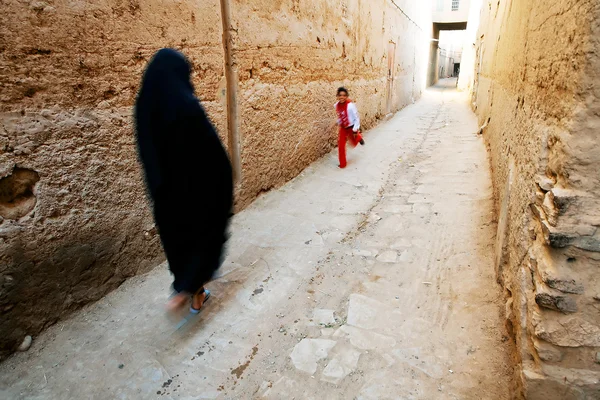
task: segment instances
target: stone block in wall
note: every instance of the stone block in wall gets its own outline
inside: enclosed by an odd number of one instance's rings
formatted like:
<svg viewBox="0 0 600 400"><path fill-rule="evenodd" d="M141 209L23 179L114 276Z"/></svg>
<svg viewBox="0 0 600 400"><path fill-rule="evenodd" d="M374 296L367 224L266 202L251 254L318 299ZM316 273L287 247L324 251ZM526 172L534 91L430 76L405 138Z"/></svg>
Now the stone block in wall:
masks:
<svg viewBox="0 0 600 400"><path fill-rule="evenodd" d="M565 293L580 294L584 292L584 286L573 277L573 273L567 270L567 268L556 262L549 256L538 255L535 260L536 269L542 281L551 288Z"/></svg>
<svg viewBox="0 0 600 400"><path fill-rule="evenodd" d="M552 226L556 226L558 222L558 210L554 202L554 197L553 192L549 191L545 195L542 205L542 209L543 209L547 219L548 223Z"/></svg>
<svg viewBox="0 0 600 400"><path fill-rule="evenodd" d="M559 347L551 344L547 342L534 337L533 340L534 347L539 357L542 361L551 362L560 362L563 358L563 354Z"/></svg>
<svg viewBox="0 0 600 400"><path fill-rule="evenodd" d="M566 314L571 313L577 312L577 305L575 301L567 296L554 293L541 289L543 290L536 290L535 296L535 300L538 305L542 307L559 311Z"/></svg>
<svg viewBox="0 0 600 400"><path fill-rule="evenodd" d="M534 310L532 314L531 318L535 336L541 339L558 346L569 347L580 347L585 346L596 347L600 347L600 327L575 314L565 315L558 314L552 315L548 315L553 311Z"/></svg>
<svg viewBox="0 0 600 400"><path fill-rule="evenodd" d="M567 218L559 224L559 215L563 214L576 197L572 192L561 189L555 188L550 191L544 193L538 190L536 203L531 203L530 208L535 219L539 222L543 235L545 241L548 246L555 248L564 248L572 245L579 248L590 251L600 252L600 234L596 235L597 228L593 225L589 224L582 224L577 220L573 220L573 218ZM554 190L558 193L558 197L554 194Z"/></svg>
<svg viewBox="0 0 600 400"><path fill-rule="evenodd" d="M582 221L592 226L600 226L600 199L594 197L593 193L577 191L556 187L551 189L552 196L559 215L566 217L567 223L572 224L577 224ZM546 195L545 191L541 190Z"/></svg>
<svg viewBox="0 0 600 400"><path fill-rule="evenodd" d="M535 294L535 302L541 307L559 311L566 314L577 312L577 304L575 299L564 293L549 287L540 277L538 274L534 274Z"/></svg>
<svg viewBox="0 0 600 400"><path fill-rule="evenodd" d="M547 192L553 189L555 182L551 179L545 176L539 176L537 177L536 182L540 188L541 189L546 192Z"/></svg>
<svg viewBox="0 0 600 400"><path fill-rule="evenodd" d="M532 204L531 209L534 215L540 222L546 244L554 248L563 248L569 246L592 252L600 252L600 232L596 225L600 222L599 204L588 196L569 190L561 188L553 188L545 193L541 205ZM576 215L566 214L573 204L578 211ZM562 215L560 223L558 217Z"/></svg>
<svg viewBox="0 0 600 400"><path fill-rule="evenodd" d="M580 237L575 241L574 246L583 250L594 252L600 252L600 232L596 232L593 236L584 236Z"/></svg>
<svg viewBox="0 0 600 400"><path fill-rule="evenodd" d="M524 368L522 372L522 379L524 383L525 395L528 400L588 400L600 398L600 372L544 365L541 370L534 370L531 368Z"/></svg>
<svg viewBox="0 0 600 400"><path fill-rule="evenodd" d="M543 372L551 381L560 382L566 387L575 388L579 389L583 395L583 399L600 399L600 372L591 370L572 368L566 368L550 365L544 365L542 368Z"/></svg>
<svg viewBox="0 0 600 400"><path fill-rule="evenodd" d="M581 400L585 399L584 394L580 388L566 387L561 382L557 382L550 379L545 375L543 373L524 368L521 373L524 386L525 397L529 400L564 400L566 395L568 399Z"/></svg>
<svg viewBox="0 0 600 400"><path fill-rule="evenodd" d="M541 221L546 220L546 216L541 206L537 205L539 204L532 203L531 205L530 203L530 208L533 214L538 221ZM539 200L543 202L543 197Z"/></svg>
<svg viewBox="0 0 600 400"><path fill-rule="evenodd" d="M564 248L569 246L573 246L583 250L595 252L600 252L600 233L596 227L591 225L571 225L567 223L561 223L556 226L552 226L548 220L545 219L540 221L544 239L547 245L554 248ZM537 207L532 206L532 210Z"/></svg>
<svg viewBox="0 0 600 400"><path fill-rule="evenodd" d="M577 200L578 194L572 190L561 188L555 187L551 190L555 202L560 214L564 214L568 211L569 206Z"/></svg>
<svg viewBox="0 0 600 400"><path fill-rule="evenodd" d="M536 204L542 205L545 195L545 192L542 190L536 190L535 194Z"/></svg>
<svg viewBox="0 0 600 400"><path fill-rule="evenodd" d="M562 231L556 228L549 224L548 220L541 220L541 226L542 230L546 244L554 248L563 248L569 246L576 239L577 235L571 232Z"/></svg>

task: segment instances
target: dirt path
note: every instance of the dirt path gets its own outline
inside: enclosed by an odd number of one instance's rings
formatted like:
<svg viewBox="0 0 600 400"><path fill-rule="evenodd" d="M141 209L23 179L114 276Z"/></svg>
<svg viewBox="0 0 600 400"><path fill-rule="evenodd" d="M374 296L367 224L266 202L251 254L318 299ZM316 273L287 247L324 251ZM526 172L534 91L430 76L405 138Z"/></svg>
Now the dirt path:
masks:
<svg viewBox="0 0 600 400"><path fill-rule="evenodd" d="M16 355L0 366L0 398L57 399L155 398L166 399L510 399L510 343L503 329L501 290L495 282L492 259L494 232L489 168L484 145L475 135L476 121L462 94L452 91L453 80L430 90L424 97L366 135L367 146L351 151L348 169L338 170L335 152L316 163L284 187L262 197L234 219L229 255L218 279L208 286L214 295L200 317L178 330L162 314L170 279L164 266L126 283L114 293L47 331L27 353Z"/></svg>

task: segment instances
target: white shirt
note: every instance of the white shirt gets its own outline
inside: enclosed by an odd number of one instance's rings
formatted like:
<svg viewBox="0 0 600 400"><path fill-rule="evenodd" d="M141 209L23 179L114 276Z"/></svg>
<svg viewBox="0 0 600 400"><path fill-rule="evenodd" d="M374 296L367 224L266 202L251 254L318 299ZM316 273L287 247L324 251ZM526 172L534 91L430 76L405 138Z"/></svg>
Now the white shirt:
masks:
<svg viewBox="0 0 600 400"><path fill-rule="evenodd" d="M360 128L360 121L358 111L356 106L353 102L349 102L347 107L348 121L350 122L350 126L353 126L353 131L357 133ZM338 118L338 126L339 124L340 126L341 122ZM338 101L334 106L334 108L337 107Z"/></svg>

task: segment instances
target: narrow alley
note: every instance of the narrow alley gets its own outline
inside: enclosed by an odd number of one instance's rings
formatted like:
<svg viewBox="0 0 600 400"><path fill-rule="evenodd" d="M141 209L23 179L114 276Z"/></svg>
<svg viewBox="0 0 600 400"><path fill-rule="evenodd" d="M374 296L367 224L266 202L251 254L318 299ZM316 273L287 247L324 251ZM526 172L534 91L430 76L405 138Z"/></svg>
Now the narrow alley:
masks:
<svg viewBox="0 0 600 400"><path fill-rule="evenodd" d="M202 314L181 327L165 318L163 308L170 279L166 265L131 279L114 292L47 330L27 353L19 353L0 365L0 397L5 399L132 398L185 399L509 399L512 383L511 340L504 328L502 291L494 275L493 248L495 233L491 179L484 141L477 134L477 120L467 104L467 94L455 90L456 79L449 79L429 89L422 98L366 134L366 145L350 151L348 168L339 171L335 151L315 163L282 188L263 195L234 218L227 257L218 279L207 286L214 293Z"/></svg>

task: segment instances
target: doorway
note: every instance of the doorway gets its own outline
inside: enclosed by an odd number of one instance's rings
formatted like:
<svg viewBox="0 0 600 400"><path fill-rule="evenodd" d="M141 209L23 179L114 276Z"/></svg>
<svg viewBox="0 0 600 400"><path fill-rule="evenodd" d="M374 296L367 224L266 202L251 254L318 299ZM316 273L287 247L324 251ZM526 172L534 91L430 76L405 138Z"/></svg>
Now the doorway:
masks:
<svg viewBox="0 0 600 400"><path fill-rule="evenodd" d="M434 85L440 77L452 76L454 72L453 64L449 64L450 60L459 64L462 56L462 48L463 42L459 40L454 45L450 46L446 45L444 36L448 37L449 31L465 31L467 26L467 22L433 22L433 33L430 48L428 73L427 86ZM451 44L455 40L450 40ZM443 36L440 32L444 32ZM443 72L444 75L439 75Z"/></svg>
<svg viewBox="0 0 600 400"><path fill-rule="evenodd" d="M458 77L460 72L460 63L455 63L454 66L453 77Z"/></svg>

